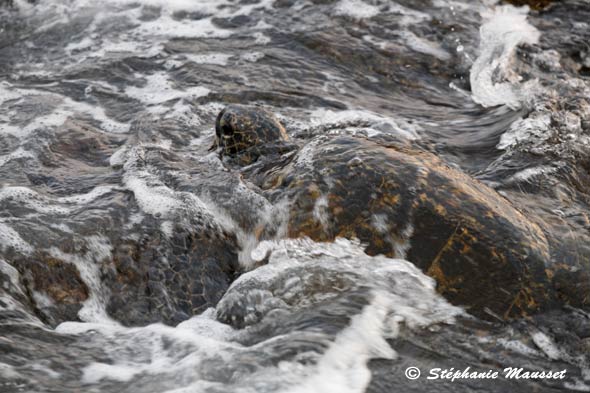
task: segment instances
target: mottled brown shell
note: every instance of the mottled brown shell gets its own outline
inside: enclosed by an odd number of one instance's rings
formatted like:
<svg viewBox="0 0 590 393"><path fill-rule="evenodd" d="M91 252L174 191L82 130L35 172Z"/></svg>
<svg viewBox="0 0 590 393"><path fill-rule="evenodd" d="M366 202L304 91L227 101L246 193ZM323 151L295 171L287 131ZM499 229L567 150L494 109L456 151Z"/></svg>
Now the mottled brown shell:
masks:
<svg viewBox="0 0 590 393"><path fill-rule="evenodd" d="M465 306L473 313L489 318L493 314L506 318L522 315L539 309L550 300L545 265L549 258L548 243L540 228L528 220L504 198L488 187L457 170L448 167L432 154L408 147L385 147L359 138L340 137L310 142L288 166L266 179L265 184L271 197L280 198L288 195L292 202L288 231L290 237L308 236L317 241L331 241L337 237L358 238L367 245L366 252L406 258L437 280L439 292L453 303Z"/></svg>
<svg viewBox="0 0 590 393"><path fill-rule="evenodd" d="M212 233L175 226L171 238L157 231L146 234L140 242L132 241L125 241L115 247L113 254L113 264L116 270L115 275L107 280L110 296L107 308L108 314L125 325L142 325L161 321L168 324L176 324L213 306L220 300L238 271L235 239L230 235L219 233Z"/></svg>

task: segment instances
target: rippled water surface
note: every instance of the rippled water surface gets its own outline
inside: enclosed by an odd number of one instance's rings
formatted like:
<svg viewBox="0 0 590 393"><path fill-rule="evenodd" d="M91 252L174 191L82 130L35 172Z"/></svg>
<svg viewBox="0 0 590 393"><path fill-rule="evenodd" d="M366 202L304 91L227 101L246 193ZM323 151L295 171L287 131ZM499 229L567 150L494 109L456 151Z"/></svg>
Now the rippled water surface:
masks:
<svg viewBox="0 0 590 393"><path fill-rule="evenodd" d="M519 8L495 1L431 0L110 0L99 2L83 0L0 1L0 392L255 392L590 391L590 322L588 314L590 249L590 3L585 0L561 0L544 9ZM320 135L353 135L376 141L401 141L435 154L451 167L464 172L496 190L543 230L550 246L549 268L568 266L563 292L580 294L582 299L517 321L481 320L437 294L435 282L399 253L395 258L367 255L355 239L320 244L307 239L286 239L286 201L272 200L223 161L215 148L215 118L227 104L240 104L275 112L295 145L302 146ZM408 366L487 370L516 366L534 370L568 370L565 380L467 380L451 382L405 379L404 371Z"/></svg>

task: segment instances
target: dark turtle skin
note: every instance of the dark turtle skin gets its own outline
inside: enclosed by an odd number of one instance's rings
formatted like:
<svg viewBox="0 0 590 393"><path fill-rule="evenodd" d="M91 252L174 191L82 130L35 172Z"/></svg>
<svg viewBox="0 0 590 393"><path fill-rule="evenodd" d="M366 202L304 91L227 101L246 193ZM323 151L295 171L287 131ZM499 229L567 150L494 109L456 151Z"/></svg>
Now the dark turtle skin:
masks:
<svg viewBox="0 0 590 393"><path fill-rule="evenodd" d="M211 228L204 230L195 230L180 226L176 226L170 239L157 230L147 234L138 242L128 241L118 245L112 258L115 269L105 281L110 289L110 298L106 309L109 315L126 325L143 325L158 322L174 325L215 306L239 272L236 252L237 248L235 237L216 228Z"/></svg>
<svg viewBox="0 0 590 393"><path fill-rule="evenodd" d="M217 117L215 126L216 134L216 147L220 148L223 156L236 157L242 165L246 165L256 161L258 157L271 147L271 145L284 146L289 139L284 127L271 113L261 109L254 110L246 107L235 105L231 105L222 110Z"/></svg>
<svg viewBox="0 0 590 393"><path fill-rule="evenodd" d="M529 220L506 199L484 184L445 164L433 154L403 143L381 144L361 138L344 136L314 138L287 160L278 160L274 167L266 165L256 170L243 168L244 177L258 186L273 202L288 197L291 203L288 226L288 237L308 237L317 241L332 241L337 237L358 238L366 245L366 253L406 258L436 280L438 291L453 304L465 306L472 314L488 319L508 319L532 313L554 304L556 297L546 270L550 257L548 242L542 228ZM242 127L257 123L244 119L238 124ZM257 131L240 129L232 132L253 133Z"/></svg>
<svg viewBox="0 0 590 393"><path fill-rule="evenodd" d="M104 293L107 313L112 318L126 326L141 326L158 322L174 325L215 306L240 271L237 255L238 246L235 236L220 229L194 226L175 225L170 236L165 236L160 230L160 221L147 217L143 221L143 236L138 239L126 238L115 230L111 231L113 248L112 257L99 262L101 286L105 289ZM91 292L75 265L40 250L27 258L9 258L10 263L19 273L25 291L24 296L15 291L10 294L51 327L65 321L78 320L78 313L90 296ZM60 248L68 250L76 244L65 238ZM44 296L47 300L39 302L39 296ZM0 284L7 281L0 276Z"/></svg>

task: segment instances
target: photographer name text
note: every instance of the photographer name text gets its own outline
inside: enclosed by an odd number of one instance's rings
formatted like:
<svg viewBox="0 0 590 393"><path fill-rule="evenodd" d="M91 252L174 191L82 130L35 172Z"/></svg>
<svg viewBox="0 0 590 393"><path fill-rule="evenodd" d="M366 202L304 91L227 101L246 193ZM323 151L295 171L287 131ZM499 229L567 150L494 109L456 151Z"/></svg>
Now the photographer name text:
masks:
<svg viewBox="0 0 590 393"><path fill-rule="evenodd" d="M496 379L501 376L507 379L565 379L566 370L556 371L529 371L522 368L512 367L505 368L501 374L499 371L489 370L484 372L471 370L470 366L462 370L434 368L430 370L427 379L444 379L454 381L458 379Z"/></svg>
<svg viewBox="0 0 590 393"><path fill-rule="evenodd" d="M555 370L532 371L517 367L509 367L505 368L501 371L497 370L477 371L470 368L472 367L465 367L467 368L458 370L454 368L447 369L439 368L431 368L425 378L429 380L444 380L453 382L457 380L468 379L496 379L501 378L519 380L564 380L567 370L553 371ZM405 372L407 379L418 379L421 373L419 369L415 367L409 367Z"/></svg>

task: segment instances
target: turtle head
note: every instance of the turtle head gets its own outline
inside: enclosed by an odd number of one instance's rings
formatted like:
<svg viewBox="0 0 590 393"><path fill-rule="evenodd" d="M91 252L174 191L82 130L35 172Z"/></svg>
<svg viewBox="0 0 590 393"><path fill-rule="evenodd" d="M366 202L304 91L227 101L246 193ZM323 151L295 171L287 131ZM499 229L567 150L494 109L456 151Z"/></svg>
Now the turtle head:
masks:
<svg viewBox="0 0 590 393"><path fill-rule="evenodd" d="M216 131L216 145L222 149L222 155L235 156L243 154L261 155L261 147L268 144L284 142L288 141L288 137L284 128L274 115L262 109L255 109L243 107L235 105L231 105L223 109L217 117L215 129Z"/></svg>

